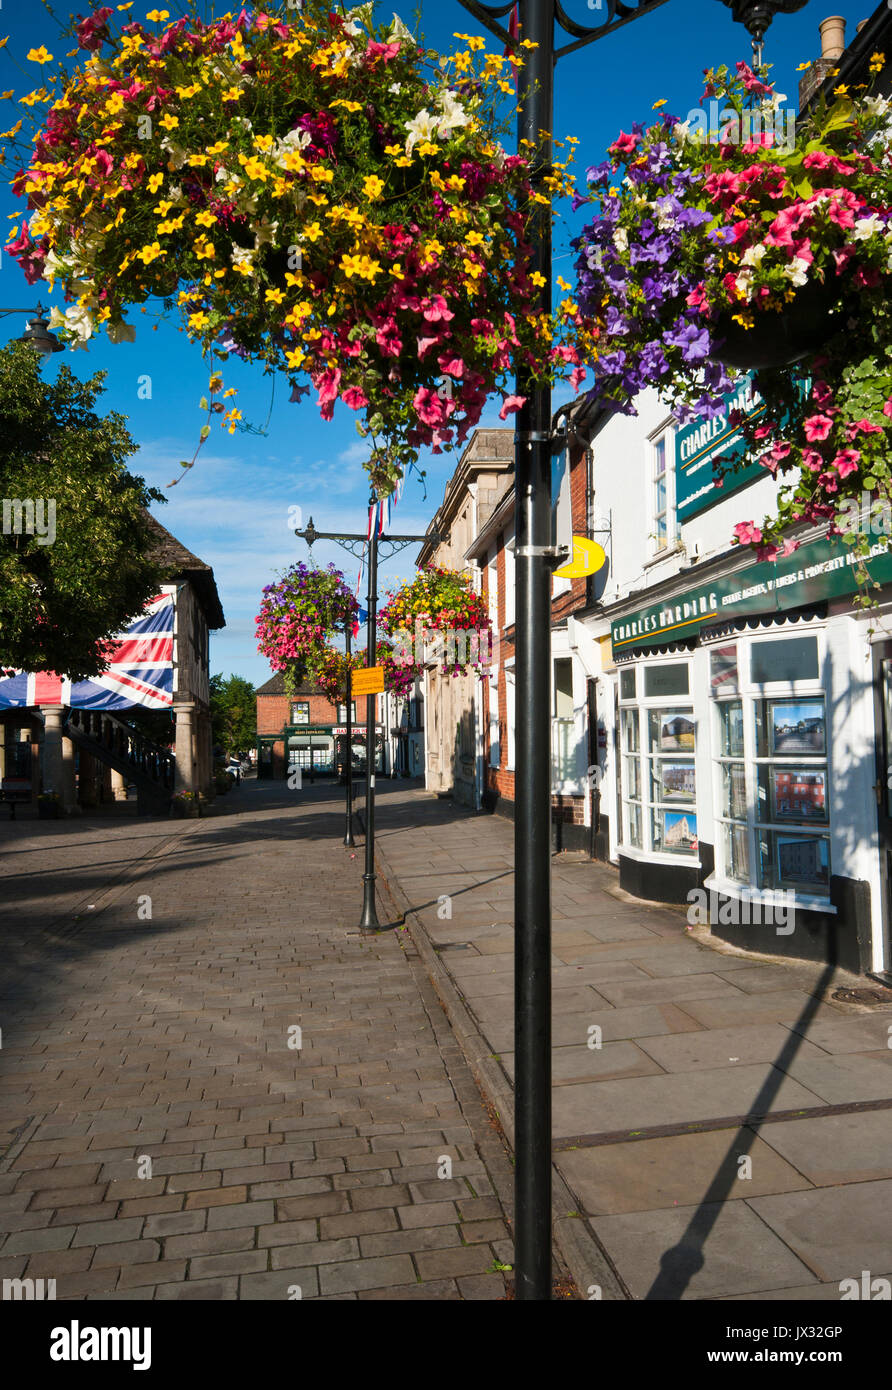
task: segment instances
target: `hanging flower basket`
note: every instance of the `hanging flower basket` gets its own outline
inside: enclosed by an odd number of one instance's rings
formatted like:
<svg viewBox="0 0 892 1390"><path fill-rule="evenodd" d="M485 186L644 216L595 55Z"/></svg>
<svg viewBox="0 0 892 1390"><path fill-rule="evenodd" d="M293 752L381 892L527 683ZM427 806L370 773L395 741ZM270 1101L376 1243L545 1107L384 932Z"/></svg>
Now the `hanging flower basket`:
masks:
<svg viewBox="0 0 892 1390"><path fill-rule="evenodd" d="M276 583L266 586L256 624L259 651L268 658L273 669L284 673L286 692L290 697L305 680L317 685L330 683L334 677L331 638L343 632L346 624L355 621L359 610L358 603L344 581L343 574L333 565L319 568L299 562L290 568Z"/></svg>
<svg viewBox="0 0 892 1390"><path fill-rule="evenodd" d="M788 367L814 355L838 330L837 316L842 312L838 287L832 281L827 285L812 281L798 290L791 302L782 308L760 313L751 327L745 327L728 311L719 313L710 331L714 357L728 367L744 371Z"/></svg>
<svg viewBox="0 0 892 1390"><path fill-rule="evenodd" d="M69 307L51 324L76 347L104 328L113 342L135 337L129 314L154 299L179 306L185 333L213 359L233 354L288 375L295 400L315 388L322 418L330 419L338 401L357 414L359 433L370 438L369 474L384 497L423 446L438 452L465 441L493 391L503 394L502 419L522 404L509 385L521 363L545 380L557 364L579 362L575 348L553 348L554 322L538 311L539 284L527 230L530 166L499 143L498 103L514 108L513 72L523 58L480 54L484 41L466 36L468 47L445 59L427 49L401 22L375 27L370 4L342 14L322 0L306 2L204 21L194 14L168 23L163 9L112 30L112 7L98 9L75 30L86 60L34 94L30 109L50 108L39 118L33 146L14 143L25 163L13 183L32 211L7 247L32 284L41 277L63 287ZM214 415L232 433L242 412L226 406L220 376L212 374L205 439ZM568 186L560 163L547 181L554 191Z"/></svg>
<svg viewBox="0 0 892 1390"><path fill-rule="evenodd" d="M600 329L593 396L610 409L635 414L635 397L647 388L657 389L681 422L720 415L737 371L754 368L762 405L757 420L732 418L747 442L746 464L756 459L782 482L776 514L759 525L743 521L734 536L766 559L797 547L787 534L791 523L821 523L865 555L872 542L869 531L842 524L864 491L890 497L889 431L892 426L892 168L887 100L867 95L855 100L844 86L797 127L762 72L742 64L706 73L710 112L721 112L719 129L710 129L705 111L693 113L684 123L667 114L622 134L609 149L610 161L586 170L596 216L576 240L579 311ZM871 72L881 71L883 55L872 56Z"/></svg>
<svg viewBox="0 0 892 1390"><path fill-rule="evenodd" d="M385 669L389 688L402 695L408 693L429 662L436 661L442 673L455 677L466 675L487 676L494 660L492 626L485 599L474 591L470 575L430 565L412 582L390 596L378 619L379 629L392 644Z"/></svg>

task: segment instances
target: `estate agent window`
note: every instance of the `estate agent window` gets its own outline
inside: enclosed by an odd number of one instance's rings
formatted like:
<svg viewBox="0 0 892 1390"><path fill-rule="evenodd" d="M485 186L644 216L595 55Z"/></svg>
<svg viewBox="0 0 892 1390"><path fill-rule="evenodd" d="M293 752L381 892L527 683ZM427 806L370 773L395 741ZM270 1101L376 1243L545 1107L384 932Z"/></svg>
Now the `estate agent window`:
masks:
<svg viewBox="0 0 892 1390"><path fill-rule="evenodd" d="M698 846L695 756L697 732L690 695L690 661L649 661L634 664L620 670L620 711L622 762L622 843L637 850L682 857L696 857Z"/></svg>
<svg viewBox="0 0 892 1390"><path fill-rule="evenodd" d="M309 701L292 702L291 711L291 724L295 726L304 725L309 725L310 721L310 706Z"/></svg>
<svg viewBox="0 0 892 1390"><path fill-rule="evenodd" d="M819 679L819 635L815 633L806 636L745 639L710 649L710 681L716 735L717 825L717 872L725 878L765 890L793 890L807 896L827 897L830 877L828 746L826 701Z"/></svg>

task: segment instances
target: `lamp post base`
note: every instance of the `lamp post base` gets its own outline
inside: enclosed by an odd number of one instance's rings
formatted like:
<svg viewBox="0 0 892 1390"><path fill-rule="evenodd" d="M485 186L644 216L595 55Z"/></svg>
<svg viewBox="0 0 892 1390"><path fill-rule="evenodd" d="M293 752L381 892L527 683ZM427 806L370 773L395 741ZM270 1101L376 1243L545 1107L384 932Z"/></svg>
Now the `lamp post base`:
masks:
<svg viewBox="0 0 892 1390"><path fill-rule="evenodd" d="M376 875L363 874L364 900L361 920L359 925L361 931L377 931L382 929L377 916L375 901L375 887Z"/></svg>

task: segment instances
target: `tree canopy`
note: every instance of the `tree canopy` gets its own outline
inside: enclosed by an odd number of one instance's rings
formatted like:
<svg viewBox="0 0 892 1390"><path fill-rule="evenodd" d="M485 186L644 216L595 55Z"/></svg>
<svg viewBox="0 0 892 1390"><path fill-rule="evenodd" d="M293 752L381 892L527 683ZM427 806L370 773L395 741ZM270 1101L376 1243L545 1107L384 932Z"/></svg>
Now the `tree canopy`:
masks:
<svg viewBox="0 0 892 1390"><path fill-rule="evenodd" d="M256 688L249 680L235 674L225 677L218 673L210 680L210 701L214 743L222 746L227 753L242 751L253 746L256 740Z"/></svg>
<svg viewBox="0 0 892 1390"><path fill-rule="evenodd" d="M127 470L126 461L137 450L120 413L98 416L94 408L103 388L104 372L82 382L63 364L54 383L42 379L38 354L26 344L14 343L0 349L0 496L3 510L0 540L0 663L9 668L56 671L79 679L98 674L104 668L103 644L136 617L164 579L164 568L153 556L154 543L145 507L164 496Z"/></svg>

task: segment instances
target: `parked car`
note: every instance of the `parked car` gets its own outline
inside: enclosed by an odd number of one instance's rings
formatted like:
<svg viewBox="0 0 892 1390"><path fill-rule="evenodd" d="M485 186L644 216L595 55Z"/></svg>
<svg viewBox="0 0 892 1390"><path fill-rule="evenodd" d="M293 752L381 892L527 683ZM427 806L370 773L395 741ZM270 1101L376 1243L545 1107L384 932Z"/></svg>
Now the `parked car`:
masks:
<svg viewBox="0 0 892 1390"><path fill-rule="evenodd" d="M227 761L225 769L228 776L236 783L240 783L242 767L240 759L235 756L231 756Z"/></svg>

